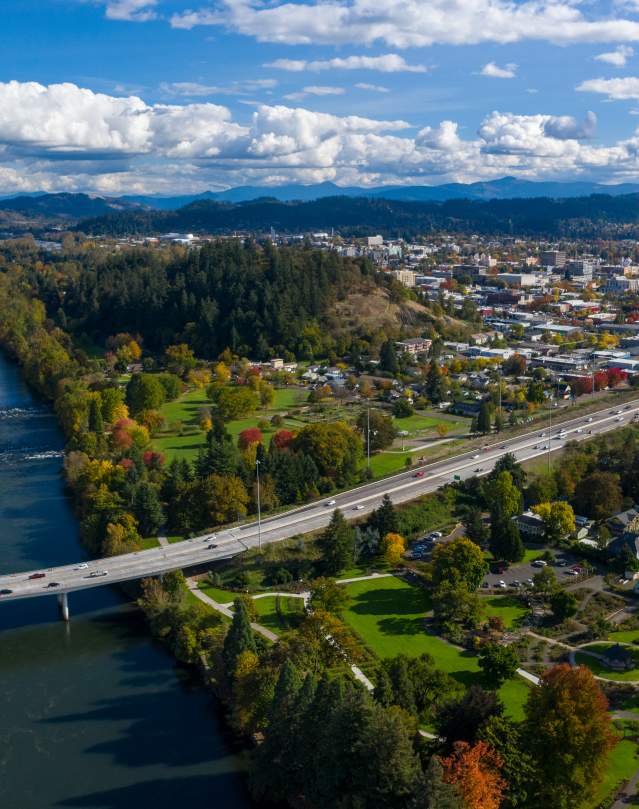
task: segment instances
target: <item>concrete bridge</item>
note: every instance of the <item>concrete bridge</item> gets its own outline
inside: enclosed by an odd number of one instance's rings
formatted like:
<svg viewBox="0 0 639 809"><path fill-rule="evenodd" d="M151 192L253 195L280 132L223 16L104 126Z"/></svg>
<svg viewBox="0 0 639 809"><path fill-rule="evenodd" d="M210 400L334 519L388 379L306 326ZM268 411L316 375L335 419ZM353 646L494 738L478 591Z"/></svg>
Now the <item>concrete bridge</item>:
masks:
<svg viewBox="0 0 639 809"><path fill-rule="evenodd" d="M328 524L334 509L340 508L347 519L362 518L379 505L384 495L388 493L394 503L406 502L433 491L452 480L487 474L504 454L513 453L519 462L546 455L563 447L567 441L582 441L626 425L639 413L639 399L623 405L580 416L549 428L538 426L534 431L458 455L448 459L400 473L259 521L217 531L165 546L116 556L45 569L0 575L0 602L51 595L57 595L62 617L69 620L68 594L80 590L159 575L174 570L192 568L231 558L247 550L322 528Z"/></svg>

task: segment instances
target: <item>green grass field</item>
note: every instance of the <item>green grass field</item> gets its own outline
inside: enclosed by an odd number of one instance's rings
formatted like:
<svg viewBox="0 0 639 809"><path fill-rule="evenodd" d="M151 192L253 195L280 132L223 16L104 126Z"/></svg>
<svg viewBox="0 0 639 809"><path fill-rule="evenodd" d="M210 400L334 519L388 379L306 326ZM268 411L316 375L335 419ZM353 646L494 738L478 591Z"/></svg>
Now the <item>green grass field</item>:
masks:
<svg viewBox="0 0 639 809"><path fill-rule="evenodd" d="M608 634L608 639L615 642L628 643L639 643L639 628L632 630L620 630L612 632Z"/></svg>
<svg viewBox="0 0 639 809"><path fill-rule="evenodd" d="M516 598L511 596L489 596L481 598L481 603L484 608L484 613L486 617L499 616L503 620L505 628L511 628L516 625L517 621L522 618L528 613L528 609Z"/></svg>
<svg viewBox="0 0 639 809"><path fill-rule="evenodd" d="M386 658L401 654L413 657L428 653L433 657L438 667L466 686L482 681L477 657L471 652L461 650L436 636L426 633L423 622L425 614L431 607L428 593L395 577L353 583L345 586L352 598L352 602L343 614L344 619L355 631L369 649L380 657ZM519 720L523 715L523 706L528 694L528 687L524 679L518 678L504 684L499 693L510 716Z"/></svg>
<svg viewBox="0 0 639 809"><path fill-rule="evenodd" d="M304 613L303 599L298 598L270 596L253 600L258 614L258 622L278 634L295 629L302 620Z"/></svg>
<svg viewBox="0 0 639 809"><path fill-rule="evenodd" d="M200 582L198 588L219 604L226 604L234 601L239 594L235 592L215 587L206 582Z"/></svg>
<svg viewBox="0 0 639 809"><path fill-rule="evenodd" d="M639 650L631 649L635 662L635 667L627 671L615 671L609 668L598 660L583 652L577 652L575 655L576 662L586 666L596 675L608 679L624 681L630 682L639 681ZM591 651L600 653L613 644L607 643L602 643L593 645L586 647Z"/></svg>
<svg viewBox="0 0 639 809"><path fill-rule="evenodd" d="M607 805L606 801L618 787L622 783L629 779L639 767L639 760L637 756L637 746L635 742L626 739L620 741L611 752L605 777L598 789L594 800L584 805L584 809L598 809L603 805Z"/></svg>

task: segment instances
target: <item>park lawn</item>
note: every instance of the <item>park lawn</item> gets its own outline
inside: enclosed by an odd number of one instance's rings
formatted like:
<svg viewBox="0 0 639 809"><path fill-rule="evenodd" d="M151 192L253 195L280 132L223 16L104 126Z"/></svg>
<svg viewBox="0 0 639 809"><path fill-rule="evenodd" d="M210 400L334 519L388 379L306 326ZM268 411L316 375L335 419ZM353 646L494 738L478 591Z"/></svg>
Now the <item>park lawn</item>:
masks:
<svg viewBox="0 0 639 809"><path fill-rule="evenodd" d="M639 643L639 628L632 630L621 630L610 632L607 637L611 641L625 643Z"/></svg>
<svg viewBox="0 0 639 809"><path fill-rule="evenodd" d="M413 456L422 451L413 451L407 450L405 451L382 452L371 456L371 469L375 478L381 477L406 469L406 459L413 461ZM366 466L366 459L364 459L362 466Z"/></svg>
<svg viewBox="0 0 639 809"><path fill-rule="evenodd" d="M452 429L455 423L429 416L416 413L410 416L398 418L393 420L397 430L412 433L420 432L428 430L433 430L441 423Z"/></svg>
<svg viewBox="0 0 639 809"><path fill-rule="evenodd" d="M431 607L429 596L424 590L395 577L388 577L344 585L353 600L343 613L343 619L355 632L369 649L381 658L390 658L402 653L412 658L428 652L433 658L438 668L447 673L466 686L476 683L481 684L481 676L477 657L471 652L459 649L437 636L426 633L423 624L424 617ZM528 695L528 686L522 678L516 678L505 683L499 691L509 716L518 719L523 716L523 707Z"/></svg>
<svg viewBox="0 0 639 809"><path fill-rule="evenodd" d="M147 537L142 539L141 545L143 550L154 548L159 546L159 541L158 543L157 537Z"/></svg>
<svg viewBox="0 0 639 809"><path fill-rule="evenodd" d="M275 391L275 396L273 404L269 407L269 411L275 412L289 409L304 404L308 396L308 392L302 389L288 387L286 388L277 388Z"/></svg>
<svg viewBox="0 0 639 809"><path fill-rule="evenodd" d="M198 587L201 590L207 595L219 604L227 604L233 602L238 597L239 593L212 586L206 582L199 582Z"/></svg>
<svg viewBox="0 0 639 809"><path fill-rule="evenodd" d="M594 800L583 805L585 809L597 809L602 805L607 805L606 800L610 798L619 785L629 779L639 767L639 762L637 758L638 749L636 743L628 739L623 739L615 746L610 755L605 776L598 789Z"/></svg>
<svg viewBox="0 0 639 809"><path fill-rule="evenodd" d="M270 596L252 600L258 613L257 622L277 633L289 631L296 628L303 618L304 614L303 600L299 598Z"/></svg>
<svg viewBox="0 0 639 809"><path fill-rule="evenodd" d="M575 657L577 663L587 666L596 675L608 679L633 682L639 680L639 650L631 649L635 660L636 667L628 671L615 671L608 668L598 660L589 655L582 652L576 652ZM601 643L603 644L594 644L586 648L594 652L601 652L605 649L610 647L612 644Z"/></svg>
<svg viewBox="0 0 639 809"><path fill-rule="evenodd" d="M481 598L481 603L484 608L484 613L487 617L498 616L502 619L506 628L512 628L520 618L522 618L528 613L528 609L516 598L511 596L488 596Z"/></svg>
<svg viewBox="0 0 639 809"><path fill-rule="evenodd" d="M165 419L168 426L173 422L180 421L189 425L197 425L199 420L200 411L204 408L210 408L211 404L204 390L200 389L194 389L188 391L173 401L167 402L161 407L159 412Z"/></svg>
<svg viewBox="0 0 639 809"><path fill-rule="evenodd" d="M195 460L199 450L205 446L205 433L202 431L185 435L164 435L160 434L153 437L152 442L155 449L164 454L166 463L170 463L174 458L185 459L189 461Z"/></svg>

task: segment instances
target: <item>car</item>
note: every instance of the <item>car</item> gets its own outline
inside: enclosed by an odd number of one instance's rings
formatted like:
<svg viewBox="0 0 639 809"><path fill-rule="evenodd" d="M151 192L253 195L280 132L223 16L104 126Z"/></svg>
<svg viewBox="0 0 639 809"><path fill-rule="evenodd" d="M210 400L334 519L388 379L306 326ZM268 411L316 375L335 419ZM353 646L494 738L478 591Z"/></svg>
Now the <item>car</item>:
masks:
<svg viewBox="0 0 639 809"><path fill-rule="evenodd" d="M210 543L207 545L207 549L215 549L219 546L218 545L214 543Z"/></svg>
<svg viewBox="0 0 639 809"><path fill-rule="evenodd" d="M505 581L503 580L499 580L496 585L498 588L503 589L507 589L507 585Z"/></svg>
<svg viewBox="0 0 639 809"><path fill-rule="evenodd" d="M480 455L479 454L475 454L471 457L473 457L473 459L479 459L480 457Z"/></svg>
<svg viewBox="0 0 639 809"><path fill-rule="evenodd" d="M615 409L611 411L611 414L616 415L620 412L618 409Z"/></svg>
<svg viewBox="0 0 639 809"><path fill-rule="evenodd" d="M501 449L505 449L506 447L506 445L505 444L501 444L499 448Z"/></svg>
<svg viewBox="0 0 639 809"><path fill-rule="evenodd" d="M44 578L46 574L42 572L32 573L28 578L31 580Z"/></svg>
<svg viewBox="0 0 639 809"><path fill-rule="evenodd" d="M534 586L534 580L531 578L530 578L526 580L526 584L530 586Z"/></svg>
<svg viewBox="0 0 639 809"><path fill-rule="evenodd" d="M621 422L623 421L623 417L622 416L618 416L615 420L615 422Z"/></svg>
<svg viewBox="0 0 639 809"><path fill-rule="evenodd" d="M623 409L627 411L631 409L631 405L628 405Z"/></svg>
<svg viewBox="0 0 639 809"><path fill-rule="evenodd" d="M358 504L356 505L355 505L353 510L359 511L364 509L364 507L362 504Z"/></svg>
<svg viewBox="0 0 639 809"><path fill-rule="evenodd" d="M545 432L541 432L538 437L542 438L545 437Z"/></svg>
<svg viewBox="0 0 639 809"><path fill-rule="evenodd" d="M549 449L549 445L546 444L541 447L542 450L545 450Z"/></svg>
<svg viewBox="0 0 639 809"><path fill-rule="evenodd" d="M520 581L518 580L514 580L509 584L513 587L518 588L522 586Z"/></svg>
<svg viewBox="0 0 639 809"><path fill-rule="evenodd" d="M484 471L482 466L478 467L474 470L475 473L479 473L483 471Z"/></svg>
<svg viewBox="0 0 639 809"><path fill-rule="evenodd" d="M61 586L59 582L51 581L45 586L48 588L53 588Z"/></svg>
<svg viewBox="0 0 639 809"><path fill-rule="evenodd" d="M423 558L425 552L421 551L413 550L411 554L413 559L419 559Z"/></svg>
<svg viewBox="0 0 639 809"><path fill-rule="evenodd" d="M88 563L84 562L80 563L73 568L76 571L83 570L88 568Z"/></svg>
<svg viewBox="0 0 639 809"><path fill-rule="evenodd" d="M333 506L337 503L336 502L333 498L326 503L326 506Z"/></svg>
<svg viewBox="0 0 639 809"><path fill-rule="evenodd" d="M439 539L443 536L441 532L437 531L432 531L429 536L433 539Z"/></svg>
<svg viewBox="0 0 639 809"><path fill-rule="evenodd" d="M590 416L586 421L586 423L591 423L593 420L592 416L591 418Z"/></svg>
<svg viewBox="0 0 639 809"><path fill-rule="evenodd" d="M489 588L490 586L489 582L485 581L484 581L481 586L485 589Z"/></svg>
<svg viewBox="0 0 639 809"><path fill-rule="evenodd" d="M576 432L579 433L583 433L583 428L577 428Z"/></svg>
<svg viewBox="0 0 639 809"><path fill-rule="evenodd" d="M587 434L590 435L592 435L592 430L588 430Z"/></svg>
<svg viewBox="0 0 639 809"><path fill-rule="evenodd" d="M108 575L108 571L102 570L96 570L91 572L88 576L88 578L90 578L103 577Z"/></svg>
<svg viewBox="0 0 639 809"><path fill-rule="evenodd" d="M575 570L571 569L568 569L564 571L565 575L576 576L580 575L579 574L579 572Z"/></svg>
<svg viewBox="0 0 639 809"><path fill-rule="evenodd" d="M413 476L415 478L423 478L425 474L425 472L421 470L416 472L415 472Z"/></svg>
<svg viewBox="0 0 639 809"><path fill-rule="evenodd" d="M9 595L13 593L13 592L11 589L7 588L2 588L4 589L0 589L0 595Z"/></svg>
<svg viewBox="0 0 639 809"><path fill-rule="evenodd" d="M568 564L566 559L557 559L556 561L556 565L559 567L566 567L567 565Z"/></svg>
<svg viewBox="0 0 639 809"><path fill-rule="evenodd" d="M547 566L547 562L546 561L541 559L538 559L531 562L531 566L536 567L542 568Z"/></svg>

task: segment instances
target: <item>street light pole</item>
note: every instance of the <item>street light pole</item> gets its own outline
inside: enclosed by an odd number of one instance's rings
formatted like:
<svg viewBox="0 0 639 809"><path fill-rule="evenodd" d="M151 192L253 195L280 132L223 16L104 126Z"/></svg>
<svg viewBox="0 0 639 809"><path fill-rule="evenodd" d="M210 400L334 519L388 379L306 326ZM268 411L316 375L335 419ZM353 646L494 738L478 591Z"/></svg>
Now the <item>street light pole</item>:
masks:
<svg viewBox="0 0 639 809"><path fill-rule="evenodd" d="M261 513L260 490L260 483L259 470L260 460L256 458L256 470L257 492L258 525L258 548L261 553Z"/></svg>
<svg viewBox="0 0 639 809"><path fill-rule="evenodd" d="M367 410L367 467L370 474L370 405Z"/></svg>
<svg viewBox="0 0 639 809"><path fill-rule="evenodd" d="M551 434L552 426L552 394L549 399L549 425L548 448L548 472L550 475L551 463L551 442L552 438Z"/></svg>

